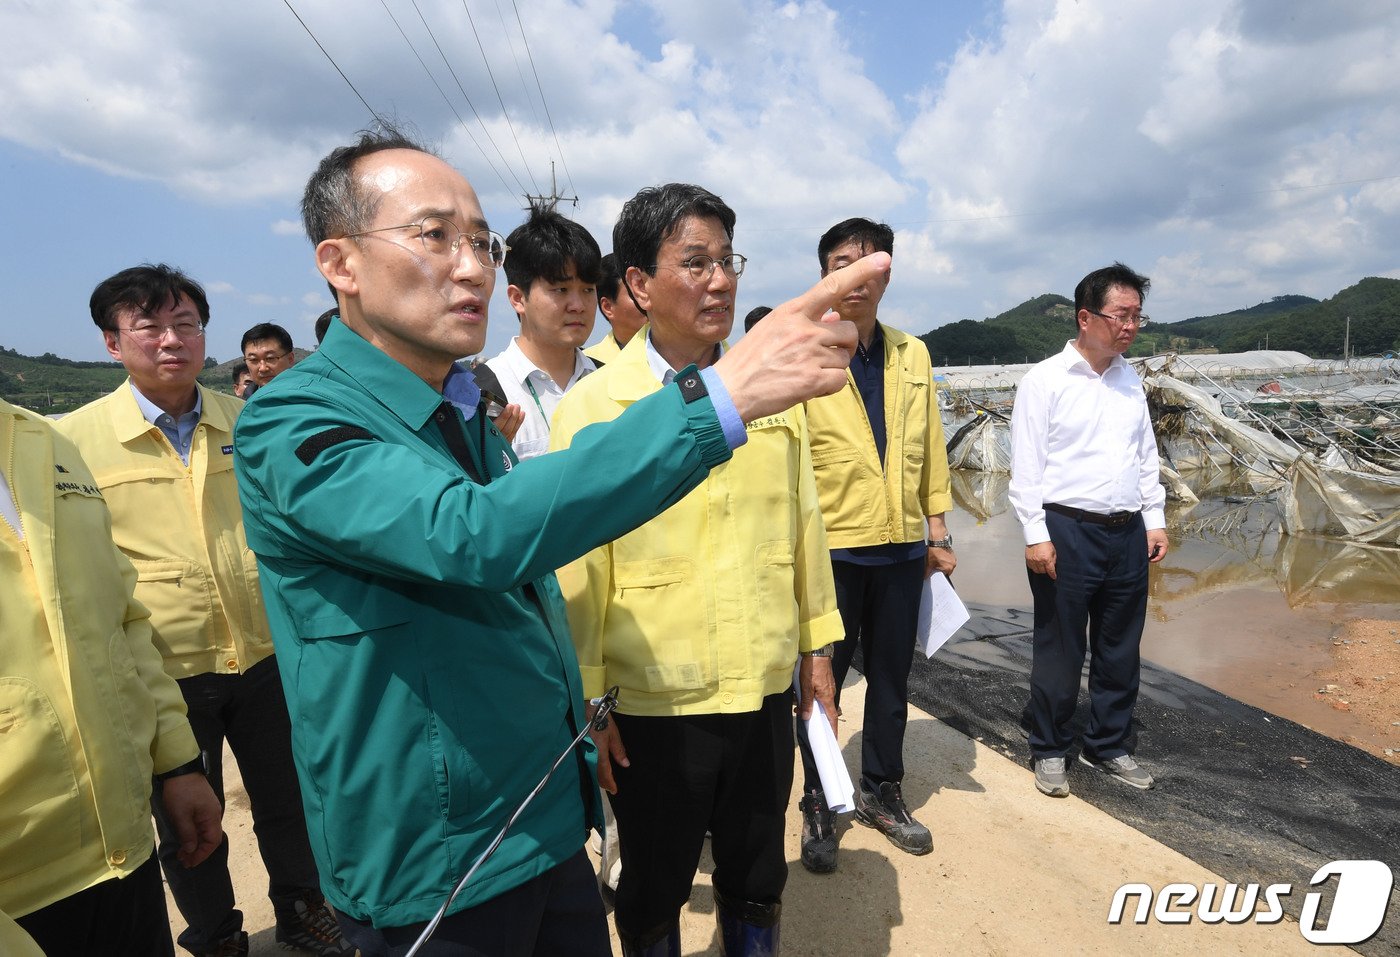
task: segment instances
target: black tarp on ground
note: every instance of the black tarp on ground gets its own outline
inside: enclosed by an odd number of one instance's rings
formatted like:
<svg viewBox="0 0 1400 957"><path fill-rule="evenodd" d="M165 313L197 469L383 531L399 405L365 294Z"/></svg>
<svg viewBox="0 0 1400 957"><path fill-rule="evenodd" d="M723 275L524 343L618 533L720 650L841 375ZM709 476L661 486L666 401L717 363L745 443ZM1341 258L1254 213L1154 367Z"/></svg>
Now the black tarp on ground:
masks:
<svg viewBox="0 0 1400 957"><path fill-rule="evenodd" d="M1400 875L1400 768L1280 717L1274 716L1144 661L1141 693L1136 713L1138 759L1158 780L1155 789L1141 793L1073 760L1069 779L1074 794L1234 883L1292 884L1283 907L1296 920L1307 891L1322 891L1321 915L1329 912L1336 880L1314 889L1307 884L1318 868L1333 860L1381 860ZM1029 752L1018 722L1028 696L1031 612L968 604L974 619L929 661L917 654L910 682L911 702L950 726L1018 761L1028 762ZM1390 909L1378 935L1354 948L1367 955L1400 955L1400 890L1392 890ZM1087 715L1087 692L1083 690L1078 720L1081 728Z"/></svg>

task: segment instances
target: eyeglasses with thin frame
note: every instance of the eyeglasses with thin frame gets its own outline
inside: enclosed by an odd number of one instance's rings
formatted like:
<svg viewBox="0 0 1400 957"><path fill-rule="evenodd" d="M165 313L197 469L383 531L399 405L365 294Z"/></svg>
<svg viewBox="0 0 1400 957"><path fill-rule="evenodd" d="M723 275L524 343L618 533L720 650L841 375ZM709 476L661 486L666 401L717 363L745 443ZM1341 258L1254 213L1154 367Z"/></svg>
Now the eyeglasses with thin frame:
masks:
<svg viewBox="0 0 1400 957"><path fill-rule="evenodd" d="M443 217L428 216L418 222L395 226L381 227L349 234L344 238L354 238L379 232L403 229L416 229L425 252L434 256L447 256L456 254L464 243L469 245L478 262L485 268L497 269L502 266L510 248L500 234L488 229L467 233L459 230L453 222Z"/></svg>
<svg viewBox="0 0 1400 957"><path fill-rule="evenodd" d="M273 365L289 354L290 350L281 353L261 355L246 354L242 357L249 366L260 365Z"/></svg>
<svg viewBox="0 0 1400 957"><path fill-rule="evenodd" d="M1102 313L1094 310L1085 310L1091 314L1097 316L1106 320L1110 320L1122 326L1131 326L1140 327L1148 325L1151 320L1145 313L1135 317L1120 317Z"/></svg>
<svg viewBox="0 0 1400 957"><path fill-rule="evenodd" d="M692 279L698 282L708 280L713 274L716 267L722 268L726 275L732 278L737 278L743 274L747 260L744 255L731 254L717 259L706 255L693 256L676 264L674 268L683 268L687 270Z"/></svg>
<svg viewBox="0 0 1400 957"><path fill-rule="evenodd" d="M125 328L118 327L118 331L126 334L137 341L149 344L157 343L163 340L168 332L173 332L177 338L186 341L195 340L204 336L205 330L202 324L191 322L180 322L172 324L147 323Z"/></svg>

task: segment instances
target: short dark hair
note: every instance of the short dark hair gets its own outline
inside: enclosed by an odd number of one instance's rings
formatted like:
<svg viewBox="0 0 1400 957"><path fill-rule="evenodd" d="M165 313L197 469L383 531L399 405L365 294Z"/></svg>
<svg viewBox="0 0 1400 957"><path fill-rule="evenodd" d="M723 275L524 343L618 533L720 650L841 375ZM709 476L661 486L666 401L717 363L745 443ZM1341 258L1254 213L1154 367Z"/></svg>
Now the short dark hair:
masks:
<svg viewBox="0 0 1400 957"><path fill-rule="evenodd" d="M613 230L613 251L617 258L619 272L624 279L629 268L636 267L654 276L660 245L669 238L687 217L712 218L720 221L728 237L732 240L736 217L734 211L717 195L697 185L676 183L644 188L625 203Z"/></svg>
<svg viewBox="0 0 1400 957"><path fill-rule="evenodd" d="M750 310L745 317L744 322L744 327L745 333L749 331L760 321L772 311L772 307L764 306L757 306Z"/></svg>
<svg viewBox="0 0 1400 957"><path fill-rule="evenodd" d="M616 301L621 288L622 274L618 267L616 254L610 252L602 257L597 288L600 299L604 297Z"/></svg>
<svg viewBox="0 0 1400 957"><path fill-rule="evenodd" d="M386 121L381 120L371 129L360 131L354 143L336 148L322 159L308 181L303 194L301 209L304 228L312 244L316 245L328 238L349 235L365 229L377 213L377 198L366 194L355 180L354 167L359 160L382 151L397 149L411 150L435 156L435 152L415 140L408 134Z"/></svg>
<svg viewBox="0 0 1400 957"><path fill-rule="evenodd" d="M314 332L318 345L323 342L332 320L339 317L339 307L332 307L321 314L316 320L314 326Z"/></svg>
<svg viewBox="0 0 1400 957"><path fill-rule="evenodd" d="M274 339L285 353L293 350L293 342L289 333L281 326L270 322L258 323L250 328L243 334L240 345L240 351L244 353L250 343Z"/></svg>
<svg viewBox="0 0 1400 957"><path fill-rule="evenodd" d="M234 386L237 386L241 377L251 374L247 362L240 359L233 365L231 373L231 380Z"/></svg>
<svg viewBox="0 0 1400 957"><path fill-rule="evenodd" d="M596 287L600 276L602 254L598 244L585 227L567 218L549 206L532 205L527 220L511 232L505 240L511 251L504 265L507 281L528 294L534 281L563 282L571 264L576 278Z"/></svg>
<svg viewBox="0 0 1400 957"><path fill-rule="evenodd" d="M817 253L822 274L828 271L828 258L833 250L848 242L856 242L863 251L893 253L894 233L890 226L861 217L855 217L842 221L829 229L820 237Z"/></svg>
<svg viewBox="0 0 1400 957"><path fill-rule="evenodd" d="M99 283L90 296L90 315L98 328L107 331L117 331L116 318L118 312L125 309L133 309L144 315L178 302L182 295L188 297L197 309L201 327L207 325L210 315L207 297L201 285L179 270L163 263L153 264L146 263L120 271Z"/></svg>
<svg viewBox="0 0 1400 957"><path fill-rule="evenodd" d="M1101 310L1108 293L1113 286L1120 286L1135 290L1138 294L1141 302L1145 302L1151 283L1149 278L1136 272L1120 262L1116 262L1112 265L1095 270L1083 278L1075 288L1074 306L1076 318L1080 310L1088 310L1094 312Z"/></svg>

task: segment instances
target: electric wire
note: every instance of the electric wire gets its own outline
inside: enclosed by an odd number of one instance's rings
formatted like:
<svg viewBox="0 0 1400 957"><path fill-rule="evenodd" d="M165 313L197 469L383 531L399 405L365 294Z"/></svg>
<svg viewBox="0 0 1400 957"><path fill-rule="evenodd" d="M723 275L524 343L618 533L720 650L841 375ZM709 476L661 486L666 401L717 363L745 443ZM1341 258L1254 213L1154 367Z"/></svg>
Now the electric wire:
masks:
<svg viewBox="0 0 1400 957"><path fill-rule="evenodd" d="M520 84L531 110L533 120L536 125L541 127L545 125L540 116L539 110L536 105L534 94L531 90L525 78L519 55L514 43L514 38L506 23L500 0L495 0L495 6L503 34L510 50Z"/></svg>
<svg viewBox="0 0 1400 957"><path fill-rule="evenodd" d="M315 35L303 19L297 12L289 0L283 0L284 3L335 69L376 121L381 119L379 114L365 99Z"/></svg>
<svg viewBox="0 0 1400 957"><path fill-rule="evenodd" d="M478 46L487 73L497 97L501 110L516 146L527 175L538 194L540 186L535 178L527 160L505 103L491 67L487 53L485 49L466 0L462 0L462 4Z"/></svg>
<svg viewBox="0 0 1400 957"><path fill-rule="evenodd" d="M381 4L420 64L446 104L456 117L472 143L478 150L491 169L496 175L507 193L512 192L511 188L469 128L462 117L432 73L408 36L384 0L380 0ZM523 192L524 187L506 162L506 167ZM472 105L468 97L468 106ZM489 132L487 132L488 141L490 139ZM478 113L477 118L480 123L480 117ZM474 114L476 108L472 107ZM464 98L467 95L463 91ZM482 126L485 132L484 122ZM493 140L491 145L495 145Z"/></svg>
<svg viewBox="0 0 1400 957"><path fill-rule="evenodd" d="M416 0L410 0L423 26L462 95L471 109L484 133L499 157L517 183L522 193L525 192L525 187L496 142L473 103L456 72L447 58L432 29L428 24L417 4Z"/></svg>
<svg viewBox="0 0 1400 957"><path fill-rule="evenodd" d="M550 129L560 156L560 162L564 167L570 192L578 195L573 183L570 171L555 129L535 63L531 52L516 2L512 0L512 4L525 48L536 82L540 97Z"/></svg>

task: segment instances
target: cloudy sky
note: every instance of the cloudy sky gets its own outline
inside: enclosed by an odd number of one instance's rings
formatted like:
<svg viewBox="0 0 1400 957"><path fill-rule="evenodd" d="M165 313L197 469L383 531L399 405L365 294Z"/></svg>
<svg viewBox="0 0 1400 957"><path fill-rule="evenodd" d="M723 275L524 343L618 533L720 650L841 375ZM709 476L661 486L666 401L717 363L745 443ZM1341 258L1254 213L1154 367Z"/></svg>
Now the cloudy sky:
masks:
<svg viewBox="0 0 1400 957"><path fill-rule="evenodd" d="M816 279L815 240L827 226L852 214L884 219L897 229L894 275L882 317L916 334L953 320L991 316L1043 291L1068 294L1085 271L1119 258L1154 278L1148 309L1160 321L1225 311L1291 292L1324 298L1367 275L1400 276L1400 6L1388 0L883 0L879 3L749 0L267 0L236 4L156 0L9 0L0 7L0 248L8 306L0 343L23 352L105 359L85 303L96 281L137 261L170 261L200 279L211 293L210 355L231 358L246 326L276 320L309 346L312 320L330 303L297 220L299 192L316 159L368 123L371 114L298 21L299 16L373 110L412 124L474 182L493 226L505 233L522 219L523 194L549 192L552 161L566 205L607 247L620 204L644 184L693 180L723 195L739 214L735 248L750 257L738 309L784 300ZM486 353L499 351L517 327L498 283Z"/></svg>

